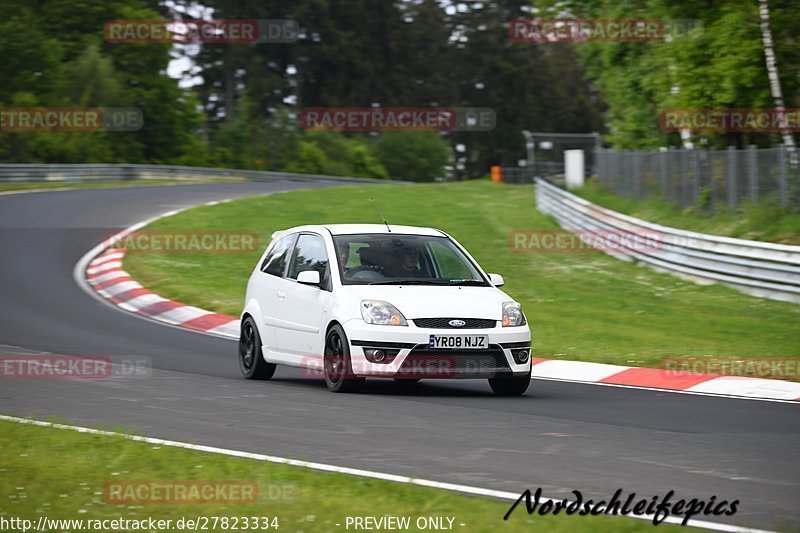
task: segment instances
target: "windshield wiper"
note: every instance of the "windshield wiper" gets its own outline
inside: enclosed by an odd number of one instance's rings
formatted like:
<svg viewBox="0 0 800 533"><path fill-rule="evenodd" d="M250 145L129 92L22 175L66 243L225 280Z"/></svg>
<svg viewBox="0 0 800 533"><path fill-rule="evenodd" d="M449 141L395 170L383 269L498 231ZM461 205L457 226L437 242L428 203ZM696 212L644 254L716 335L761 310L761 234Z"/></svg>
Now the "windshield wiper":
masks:
<svg viewBox="0 0 800 533"><path fill-rule="evenodd" d="M426 279L408 278L410 279L390 280L384 280L380 281L370 282L369 285L409 285L432 284L436 285L441 284L447 284L447 282L442 282L442 280L430 279Z"/></svg>
<svg viewBox="0 0 800 533"><path fill-rule="evenodd" d="M409 279L391 280L382 280L369 283L369 285L441 285L446 286L469 285L478 285L482 286L486 283L481 280L470 279L454 280L430 279L408 278Z"/></svg>

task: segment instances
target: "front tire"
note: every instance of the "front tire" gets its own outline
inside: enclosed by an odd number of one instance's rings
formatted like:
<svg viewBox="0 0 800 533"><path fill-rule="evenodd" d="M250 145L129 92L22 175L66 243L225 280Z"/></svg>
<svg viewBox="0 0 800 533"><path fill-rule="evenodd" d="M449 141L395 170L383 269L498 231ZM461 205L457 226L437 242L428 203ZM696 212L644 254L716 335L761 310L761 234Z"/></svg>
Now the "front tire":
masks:
<svg viewBox="0 0 800 533"><path fill-rule="evenodd" d="M331 392L356 392L366 379L354 377L351 362L348 342L343 328L337 324L332 327L326 336L324 355L324 374L327 387Z"/></svg>
<svg viewBox="0 0 800 533"><path fill-rule="evenodd" d="M519 377L505 377L491 378L488 380L491 388L497 396L518 396L524 394L530 385L531 379L530 370L526 375Z"/></svg>
<svg viewBox="0 0 800 533"><path fill-rule="evenodd" d="M248 316L242 321L241 326L239 345L239 364L241 372L247 379L260 380L269 380L273 375L276 369L276 364L266 362L263 357L261 340L254 320Z"/></svg>

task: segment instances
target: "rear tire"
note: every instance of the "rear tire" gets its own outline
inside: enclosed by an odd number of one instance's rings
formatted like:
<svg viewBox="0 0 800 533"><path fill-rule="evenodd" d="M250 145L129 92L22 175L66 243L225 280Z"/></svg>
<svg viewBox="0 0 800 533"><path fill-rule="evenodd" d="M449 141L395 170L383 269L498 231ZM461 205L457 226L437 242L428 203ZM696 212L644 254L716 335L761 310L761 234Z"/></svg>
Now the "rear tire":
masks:
<svg viewBox="0 0 800 533"><path fill-rule="evenodd" d="M276 364L270 363L264 360L262 350L262 345L259 333L254 320L248 316L242 321L241 326L239 345L239 364L241 372L247 379L260 380L269 380L273 375L276 369Z"/></svg>
<svg viewBox="0 0 800 533"><path fill-rule="evenodd" d="M524 394L530 385L531 380L530 371L525 376L519 377L501 377L488 379L489 384L493 391L498 396L518 396Z"/></svg>
<svg viewBox="0 0 800 533"><path fill-rule="evenodd" d="M349 345L343 328L337 324L330 328L326 336L323 362L325 381L327 386L330 391L339 393L356 392L366 379L354 377L351 363Z"/></svg>

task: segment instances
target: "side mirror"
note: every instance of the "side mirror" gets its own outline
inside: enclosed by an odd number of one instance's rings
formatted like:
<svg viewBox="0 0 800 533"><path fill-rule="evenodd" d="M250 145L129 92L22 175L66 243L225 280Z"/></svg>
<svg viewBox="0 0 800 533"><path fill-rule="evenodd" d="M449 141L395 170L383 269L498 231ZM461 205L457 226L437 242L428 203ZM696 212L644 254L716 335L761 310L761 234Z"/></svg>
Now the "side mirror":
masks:
<svg viewBox="0 0 800 533"><path fill-rule="evenodd" d="M488 274L490 282L495 286L498 287L504 285L504 280L502 276L498 274L490 273Z"/></svg>
<svg viewBox="0 0 800 533"><path fill-rule="evenodd" d="M321 281L319 272L314 270L310 270L306 271L303 271L299 273L297 278L297 282L302 284L319 286Z"/></svg>

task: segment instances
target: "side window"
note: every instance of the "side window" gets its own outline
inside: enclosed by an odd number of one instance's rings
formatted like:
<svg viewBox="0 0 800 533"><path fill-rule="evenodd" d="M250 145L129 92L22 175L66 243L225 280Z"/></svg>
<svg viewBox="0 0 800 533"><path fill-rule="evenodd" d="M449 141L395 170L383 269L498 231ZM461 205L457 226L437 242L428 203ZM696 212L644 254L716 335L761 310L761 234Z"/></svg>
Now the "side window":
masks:
<svg viewBox="0 0 800 533"><path fill-rule="evenodd" d="M261 270L265 273L281 277L284 273L288 258L289 253L296 238L296 235L290 235L280 239L274 246L265 259L262 265Z"/></svg>
<svg viewBox="0 0 800 533"><path fill-rule="evenodd" d="M328 263L328 259L323 238L316 235L305 234L299 236L294 252L289 270L288 277L292 279L297 279L298 274L303 271L310 270L315 270L319 272L321 280L325 278Z"/></svg>

